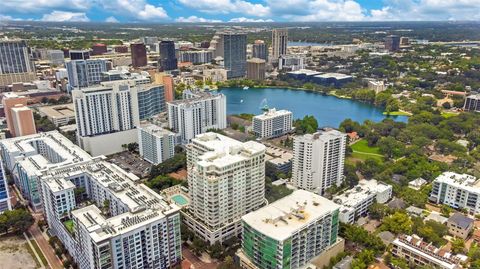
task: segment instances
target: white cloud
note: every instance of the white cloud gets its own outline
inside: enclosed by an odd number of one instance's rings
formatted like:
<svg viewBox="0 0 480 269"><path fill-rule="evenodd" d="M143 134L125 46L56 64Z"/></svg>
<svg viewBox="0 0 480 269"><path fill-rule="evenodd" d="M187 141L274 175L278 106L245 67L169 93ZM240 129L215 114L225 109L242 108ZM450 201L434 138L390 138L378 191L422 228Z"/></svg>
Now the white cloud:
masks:
<svg viewBox="0 0 480 269"><path fill-rule="evenodd" d="M229 22L239 23L250 22L259 22L257 23L264 22L273 22L273 20L269 19L254 19L242 17L238 17L240 18L234 18L229 20Z"/></svg>
<svg viewBox="0 0 480 269"><path fill-rule="evenodd" d="M158 21L168 19L168 14L162 6L155 6L149 3L145 0L102 0L101 4L104 9L113 13L117 14L121 14L129 17L134 20L149 21Z"/></svg>
<svg viewBox="0 0 480 269"><path fill-rule="evenodd" d="M117 23L119 22L115 17L111 16L109 18L108 16L105 20L105 22L110 23Z"/></svg>
<svg viewBox="0 0 480 269"><path fill-rule="evenodd" d="M86 14L82 12L71 12L59 11L55 10L48 14L44 14L41 20L44 21L61 22L65 21L76 22L87 22L91 20L86 16Z"/></svg>
<svg viewBox="0 0 480 269"><path fill-rule="evenodd" d="M59 9L71 11L85 11L91 8L93 3L96 0L0 0L0 10L9 11L7 12L29 13L47 11L49 11L53 9L57 10Z"/></svg>
<svg viewBox="0 0 480 269"><path fill-rule="evenodd" d="M253 16L260 17L264 17L270 15L270 7L260 4L242 0L182 0L177 0L182 4L190 8L198 10L205 13L222 13L226 14L231 13L238 13Z"/></svg>
<svg viewBox="0 0 480 269"><path fill-rule="evenodd" d="M1 15L0 13L0 21L10 21L14 20L13 17L5 15Z"/></svg>
<svg viewBox="0 0 480 269"><path fill-rule="evenodd" d="M267 0L268 5L271 7L272 15L281 17L289 21L360 21L365 19L365 10L356 1L350 0Z"/></svg>
<svg viewBox="0 0 480 269"><path fill-rule="evenodd" d="M180 17L174 20L177 22L192 23L198 22L209 23L214 23L223 22L220 20L208 19L200 17L194 16L191 16L187 17Z"/></svg>

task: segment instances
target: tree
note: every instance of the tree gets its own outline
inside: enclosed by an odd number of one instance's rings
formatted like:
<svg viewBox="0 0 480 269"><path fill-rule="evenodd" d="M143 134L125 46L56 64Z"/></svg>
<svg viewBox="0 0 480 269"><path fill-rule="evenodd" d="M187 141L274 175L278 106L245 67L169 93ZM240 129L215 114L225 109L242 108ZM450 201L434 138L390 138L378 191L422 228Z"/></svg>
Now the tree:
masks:
<svg viewBox="0 0 480 269"><path fill-rule="evenodd" d="M296 129L296 133L299 134L310 134L316 132L318 128L318 123L314 116L306 116L302 119L299 119L294 122L294 125Z"/></svg>
<svg viewBox="0 0 480 269"><path fill-rule="evenodd" d="M373 262L375 258L375 253L371 250L365 249L360 252L360 253L356 255L355 259L352 261L351 268L354 269L365 269Z"/></svg>
<svg viewBox="0 0 480 269"><path fill-rule="evenodd" d="M412 232L412 227L413 223L409 216L405 213L399 212L398 211L393 214L385 218L384 218L383 222L381 226L381 230L385 231L389 231L395 234L411 234Z"/></svg>
<svg viewBox="0 0 480 269"><path fill-rule="evenodd" d="M449 217L453 210L452 209L450 206L444 204L444 205L441 206L441 215L445 217Z"/></svg>
<svg viewBox="0 0 480 269"><path fill-rule="evenodd" d="M451 107L451 106L450 102L444 102L442 105L442 107L446 109L450 109Z"/></svg>
<svg viewBox="0 0 480 269"><path fill-rule="evenodd" d="M464 240L463 240L459 238L455 238L452 242L451 244L452 246L452 252L456 254L461 253L463 253L465 249L465 244Z"/></svg>
<svg viewBox="0 0 480 269"><path fill-rule="evenodd" d="M17 233L22 233L28 230L29 227L34 223L34 219L28 210L21 208L20 209L8 210L4 212L0 216L0 229L6 233L10 231Z"/></svg>
<svg viewBox="0 0 480 269"><path fill-rule="evenodd" d="M389 207L383 204L377 203L373 203L369 208L369 215L374 219L380 220L386 216L389 213L390 209Z"/></svg>
<svg viewBox="0 0 480 269"><path fill-rule="evenodd" d="M234 262L233 258L231 256L227 256L224 261L216 268L218 269L237 269L239 268Z"/></svg>
<svg viewBox="0 0 480 269"><path fill-rule="evenodd" d="M398 158L402 156L404 152L405 145L394 138L389 136L390 137L384 137L380 139L377 143L377 145L380 149L380 153L381 151L386 157L390 159L394 158Z"/></svg>

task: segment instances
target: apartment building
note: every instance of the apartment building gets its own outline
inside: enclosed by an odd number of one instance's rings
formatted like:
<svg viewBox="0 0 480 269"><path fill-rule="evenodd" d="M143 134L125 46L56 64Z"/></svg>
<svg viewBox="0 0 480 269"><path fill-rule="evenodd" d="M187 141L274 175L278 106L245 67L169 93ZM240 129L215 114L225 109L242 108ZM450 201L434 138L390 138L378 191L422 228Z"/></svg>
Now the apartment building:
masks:
<svg viewBox="0 0 480 269"><path fill-rule="evenodd" d="M315 258L324 253L338 242L339 216L339 206L327 199L313 193L303 190L297 190L291 194L264 207L242 217L243 232L242 237L242 247L240 253L240 263L243 268L258 268L265 269L288 268L294 269L299 268L317 268L308 266Z"/></svg>
<svg viewBox="0 0 480 269"><path fill-rule="evenodd" d="M167 103L167 107L169 124L169 128L180 135L182 144L186 144L197 135L205 132L210 129L223 129L227 127L226 114L226 96L222 94L215 94L207 92L196 92L184 91L184 100L177 100Z"/></svg>
<svg viewBox="0 0 480 269"><path fill-rule="evenodd" d="M42 197L46 219L53 234L57 236L64 245L80 269L109 268L113 269L142 268L172 268L181 261L180 211L176 205L167 203L161 196L139 182L139 178L104 160L104 156L83 162L68 165L42 172L41 177Z"/></svg>
<svg viewBox="0 0 480 269"><path fill-rule="evenodd" d="M39 178L43 172L55 168L60 168L68 164L89 160L92 157L57 131L48 132L1 140L0 143L1 156L6 169L11 172L16 186L20 191L22 195L31 205L34 210L42 210L42 205Z"/></svg>
<svg viewBox="0 0 480 269"><path fill-rule="evenodd" d="M340 205L340 211L339 218L341 222L352 224L358 218L367 214L370 206L371 205L376 202L382 204L386 203L392 196L392 186L372 179L373 180L362 180L353 188L346 191L341 194L334 196L332 200L337 204Z"/></svg>
<svg viewBox="0 0 480 269"><path fill-rule="evenodd" d="M339 186L343 181L344 177L343 173L345 156L346 140L347 135L336 130L327 130L301 136L295 137L293 146L294 156L292 167L292 181L298 188L315 192L322 195L326 189L334 185Z"/></svg>
<svg viewBox="0 0 480 269"><path fill-rule="evenodd" d="M187 146L187 166L190 203L188 209L184 212L184 220L187 227L201 238L211 244L224 241L241 233L241 217L246 214L262 207L266 202L265 197L265 146L252 140L244 143L219 134L210 132L198 135Z"/></svg>
<svg viewBox="0 0 480 269"><path fill-rule="evenodd" d="M0 214L7 210L11 210L12 209L8 187L7 178L5 172L4 165L2 161L0 161Z"/></svg>
<svg viewBox="0 0 480 269"><path fill-rule="evenodd" d="M444 172L435 179L433 183L432 190L429 197L429 201L439 204L445 204L457 209L466 209L470 215L480 214L480 181L474 176L466 174L460 174L453 172Z"/></svg>
<svg viewBox="0 0 480 269"><path fill-rule="evenodd" d="M178 136L174 133L156 125L149 124L137 127L138 133L138 140L140 156L145 160L151 163L156 165L174 156L175 150L175 145L177 144Z"/></svg>
<svg viewBox="0 0 480 269"><path fill-rule="evenodd" d="M468 258L465 256L459 254L455 255L447 251L436 248L430 243L425 242L419 237L415 235L409 236L405 235L401 235L392 242L392 248L391 252L394 257L404 259L417 266L430 266L434 268L447 269L458 269L463 268L460 263L466 262Z"/></svg>
<svg viewBox="0 0 480 269"><path fill-rule="evenodd" d="M107 71L107 61L103 59L80 59L78 60L72 60L65 63L68 75L68 91L71 92L72 90L97 85L102 81L102 73Z"/></svg>
<svg viewBox="0 0 480 269"><path fill-rule="evenodd" d="M36 79L36 77L34 65L30 58L28 46L26 40L20 40L0 39L0 89L14 83L30 82Z"/></svg>
<svg viewBox="0 0 480 269"><path fill-rule="evenodd" d="M281 136L288 133L292 131L292 125L293 119L292 112L287 110L276 110L274 107L273 109L269 109L262 114L254 116L252 122L252 128L255 135L260 138L271 138Z"/></svg>

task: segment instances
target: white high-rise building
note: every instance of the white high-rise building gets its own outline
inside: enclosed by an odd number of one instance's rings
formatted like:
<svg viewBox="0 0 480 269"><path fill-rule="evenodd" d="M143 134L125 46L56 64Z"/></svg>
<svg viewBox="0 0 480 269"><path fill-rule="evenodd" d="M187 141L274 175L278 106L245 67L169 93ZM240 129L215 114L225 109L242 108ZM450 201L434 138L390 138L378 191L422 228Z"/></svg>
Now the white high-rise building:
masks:
<svg viewBox="0 0 480 269"><path fill-rule="evenodd" d="M267 111L266 110L263 114L253 117L252 126L253 131L257 137L262 138L269 138L281 136L288 133L292 130L292 112L285 110L277 110L274 108Z"/></svg>
<svg viewBox="0 0 480 269"><path fill-rule="evenodd" d="M244 143L216 133L206 133L196 136L187 147L187 164L190 204L187 211L183 212L185 224L201 238L210 243L221 242L238 235L241 231L241 217L263 206L266 202L264 197L265 191L265 146L252 140Z"/></svg>
<svg viewBox="0 0 480 269"><path fill-rule="evenodd" d="M227 127L226 114L226 96L222 94L215 94L204 92L193 92L185 91L183 100L178 100L167 103L167 107L169 124L169 128L180 135L182 143L186 144L197 135L204 133L210 129L223 129Z"/></svg>
<svg viewBox="0 0 480 269"><path fill-rule="evenodd" d="M144 268L172 268L181 261L180 211L176 205L167 203L160 195L139 182L139 178L104 160L103 156L84 162L65 166L43 172L41 176L42 196L44 207L45 216L52 233L57 236L64 245L80 269L90 269L107 268L111 269Z"/></svg>
<svg viewBox="0 0 480 269"><path fill-rule="evenodd" d="M153 124L143 125L137 128L138 130L138 140L140 155L145 160L155 165L161 163L167 159L173 157L174 153L175 146L177 141L177 136L176 134L161 127Z"/></svg>
<svg viewBox="0 0 480 269"><path fill-rule="evenodd" d="M284 28L282 29L273 29L272 32L272 58L274 61L278 61L278 59L282 56L287 54L288 36L288 29Z"/></svg>
<svg viewBox="0 0 480 269"><path fill-rule="evenodd" d="M3 162L0 159L0 214L7 210L11 210L11 204L9 192L8 188L7 179L4 168Z"/></svg>
<svg viewBox="0 0 480 269"><path fill-rule="evenodd" d="M292 166L292 182L299 188L314 192L322 195L326 189L332 186L341 184L344 177L343 173L344 168L346 141L347 135L336 130L331 130L327 131L320 131L316 133L299 136L294 138L294 158Z"/></svg>

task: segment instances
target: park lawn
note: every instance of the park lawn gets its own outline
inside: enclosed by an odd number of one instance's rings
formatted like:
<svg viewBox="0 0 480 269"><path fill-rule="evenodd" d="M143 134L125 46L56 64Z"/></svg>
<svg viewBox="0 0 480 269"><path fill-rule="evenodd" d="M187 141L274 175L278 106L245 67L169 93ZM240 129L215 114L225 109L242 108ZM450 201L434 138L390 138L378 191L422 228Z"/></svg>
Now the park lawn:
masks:
<svg viewBox="0 0 480 269"><path fill-rule="evenodd" d="M390 112L383 112L383 115L396 116L411 116L412 114L408 112L402 111L394 111Z"/></svg>
<svg viewBox="0 0 480 269"><path fill-rule="evenodd" d="M350 164L353 164L357 162L358 161L363 162L368 159L373 159L377 160L382 163L384 162L384 158L382 156L374 155L369 155L357 152L353 152L347 159L346 162Z"/></svg>
<svg viewBox="0 0 480 269"><path fill-rule="evenodd" d="M356 153L362 153L381 154L380 151L379 147L370 147L367 140L362 139L351 145L351 147L355 154Z"/></svg>
<svg viewBox="0 0 480 269"><path fill-rule="evenodd" d="M459 113L451 112L446 112L442 111L441 114L444 118L448 118L459 115Z"/></svg>

